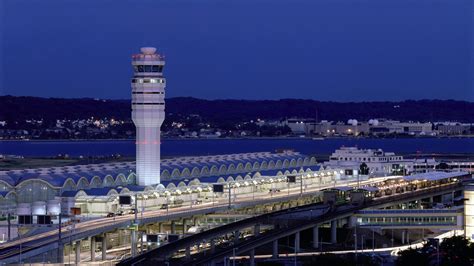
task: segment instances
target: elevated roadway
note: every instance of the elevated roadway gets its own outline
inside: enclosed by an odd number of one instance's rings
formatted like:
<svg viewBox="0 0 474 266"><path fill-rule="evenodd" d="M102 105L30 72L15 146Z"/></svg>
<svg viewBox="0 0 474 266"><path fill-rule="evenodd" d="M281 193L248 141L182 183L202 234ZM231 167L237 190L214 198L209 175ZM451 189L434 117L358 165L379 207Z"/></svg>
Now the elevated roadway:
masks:
<svg viewBox="0 0 474 266"><path fill-rule="evenodd" d="M60 233L58 228L45 232L0 244L0 263L12 263L53 250L57 250L61 252L64 245L83 239L94 236L99 236L104 233L113 231L117 229L130 227L134 221L134 215L128 215L105 218L99 218L78 223L73 226L66 226L62 228ZM223 212L229 210L229 203L227 199L221 199L210 203L206 203L199 205L178 207L167 210L155 210L145 211L138 215L138 224L141 225L167 221L200 215L205 215L210 213ZM268 193L239 196L233 199L230 206L232 209L251 208L267 204L301 199L306 198L319 197L318 191L337 185L333 183L315 187L306 188L303 193L297 188L270 195ZM380 182L387 178L376 178L365 181L361 181L359 185L365 185ZM356 186L358 182L354 181L336 183L339 185ZM60 263L62 260L62 256L58 254L57 259Z"/></svg>
<svg viewBox="0 0 474 266"><path fill-rule="evenodd" d="M281 238L297 234L302 231L313 228L319 224L329 222L346 217L351 216L358 211L368 208L376 208L414 200L458 189L462 187L462 183L451 183L427 188L401 194L396 194L375 199L364 204L357 206L346 204L338 207L330 211L329 208L311 219L299 220L299 222L290 224L286 227L278 227L265 233L257 234L245 240L239 241L229 247L221 249L216 248L212 251L202 255L195 256L193 260L184 261L177 264L198 265L212 264L213 262L220 261L225 257L252 251L256 248L273 242ZM167 244L138 256L121 262L120 265L164 265L173 254L181 249L188 248L205 240L211 240L217 236L229 233L262 223L267 223L281 215L293 212L301 212L301 207L259 216L251 218L210 230ZM309 211L323 208L325 207L318 204L312 204L304 207Z"/></svg>

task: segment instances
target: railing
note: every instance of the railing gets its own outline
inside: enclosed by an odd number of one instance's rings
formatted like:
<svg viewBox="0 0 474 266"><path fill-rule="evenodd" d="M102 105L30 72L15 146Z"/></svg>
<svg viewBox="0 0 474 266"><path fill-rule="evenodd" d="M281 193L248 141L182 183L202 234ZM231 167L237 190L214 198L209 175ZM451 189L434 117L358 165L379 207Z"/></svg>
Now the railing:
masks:
<svg viewBox="0 0 474 266"><path fill-rule="evenodd" d="M436 213L456 213L461 212L460 210L446 209L429 209L425 210L411 209L407 209L403 210L362 210L357 212L356 215L359 214L418 214L418 213L422 214L427 213L425 214Z"/></svg>
<svg viewBox="0 0 474 266"><path fill-rule="evenodd" d="M374 223L358 224L358 226L363 227L371 227L375 226L386 227L394 227L413 226L421 226L419 227L428 226L447 226L451 227L453 226L457 226L457 222L447 223L442 223L425 222L421 223Z"/></svg>
<svg viewBox="0 0 474 266"><path fill-rule="evenodd" d="M164 61L164 56L158 55L159 54L151 55L139 55L141 54L133 56L132 57L132 61Z"/></svg>

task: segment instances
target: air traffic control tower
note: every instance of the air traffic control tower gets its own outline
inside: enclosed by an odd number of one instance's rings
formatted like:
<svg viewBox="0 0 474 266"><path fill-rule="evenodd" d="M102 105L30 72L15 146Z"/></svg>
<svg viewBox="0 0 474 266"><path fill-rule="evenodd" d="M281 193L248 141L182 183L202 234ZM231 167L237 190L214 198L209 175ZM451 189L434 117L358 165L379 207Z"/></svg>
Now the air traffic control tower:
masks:
<svg viewBox="0 0 474 266"><path fill-rule="evenodd" d="M132 56L132 63L134 70L134 75L131 82L132 92L132 119L136 127L136 176L137 184L142 186L160 184L160 128L164 120L165 114L165 100L164 102L166 81L162 73L165 62L163 57L156 52L156 48L150 47L141 48L141 53Z"/></svg>

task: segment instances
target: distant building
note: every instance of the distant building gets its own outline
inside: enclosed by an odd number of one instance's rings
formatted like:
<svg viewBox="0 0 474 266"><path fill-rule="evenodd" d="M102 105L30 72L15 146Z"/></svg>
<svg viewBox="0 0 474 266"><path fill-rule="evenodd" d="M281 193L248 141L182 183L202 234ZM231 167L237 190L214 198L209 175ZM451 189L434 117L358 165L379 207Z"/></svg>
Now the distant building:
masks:
<svg viewBox="0 0 474 266"><path fill-rule="evenodd" d="M450 122L444 122L446 123L438 124L437 123L436 128L439 135L456 135L469 134L470 132L471 125L469 124L454 123Z"/></svg>
<svg viewBox="0 0 474 266"><path fill-rule="evenodd" d="M474 241L474 186L470 185L469 185L465 187L464 192L464 198L467 200L464 200L464 204L465 226L464 231L465 229L465 236L472 241Z"/></svg>
<svg viewBox="0 0 474 266"><path fill-rule="evenodd" d="M288 126L291 130L293 134L307 134L308 128L309 127L315 124L315 120L313 119L307 119L291 118L291 119L284 120L282 124Z"/></svg>
<svg viewBox="0 0 474 266"><path fill-rule="evenodd" d="M426 122L427 123L413 122L402 122L398 121L381 119L379 120L372 120L360 122L354 119L351 119L346 122L336 122L323 120L320 122L315 122L315 120L299 119L289 119L287 121L288 125L294 134L305 134L309 136L313 135L330 136L355 136L372 134L376 135L395 134L424 135L432 135L434 131L432 123Z"/></svg>
<svg viewBox="0 0 474 266"><path fill-rule="evenodd" d="M433 131L433 127L432 123L428 122L423 123L419 122L403 122L392 120L387 120L383 121L379 121L377 127L383 127L387 128L389 133L406 134L431 134Z"/></svg>
<svg viewBox="0 0 474 266"><path fill-rule="evenodd" d="M412 160L405 160L402 155L397 155L392 152L385 152L380 149L376 150L368 149L359 149L356 147L342 147L336 150L330 157L328 162L325 162L324 165L331 168L337 168L359 170L362 164L366 164L369 169L369 175L378 176L397 174L403 175L406 172L413 170L413 164Z"/></svg>

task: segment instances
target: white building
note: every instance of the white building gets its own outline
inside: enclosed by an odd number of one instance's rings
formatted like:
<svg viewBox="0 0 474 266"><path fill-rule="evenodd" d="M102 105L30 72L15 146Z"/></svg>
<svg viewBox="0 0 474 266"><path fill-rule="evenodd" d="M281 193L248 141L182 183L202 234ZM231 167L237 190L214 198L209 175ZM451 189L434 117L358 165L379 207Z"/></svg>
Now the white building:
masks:
<svg viewBox="0 0 474 266"><path fill-rule="evenodd" d="M137 184L143 186L151 185L160 183L160 128L164 120L165 114L165 100L164 102L166 81L162 73L165 62L163 57L156 53L156 48L150 47L141 48L141 53L132 57L132 64L134 68L134 76L131 83L132 91L132 119L136 127L136 162Z"/></svg>
<svg viewBox="0 0 474 266"><path fill-rule="evenodd" d="M470 185L469 185L465 187L464 194L464 198L466 199L464 202L464 206L465 226L465 237L471 240L472 241L474 241L474 186Z"/></svg>
<svg viewBox="0 0 474 266"><path fill-rule="evenodd" d="M312 119L295 118L291 118L286 120L281 124L288 126L291 130L293 134L307 134L307 131L308 125L314 125L315 121Z"/></svg>
<svg viewBox="0 0 474 266"><path fill-rule="evenodd" d="M433 127L432 123L428 122L423 123L419 122L403 122L391 120L387 120L379 122L378 127L383 127L387 128L389 133L406 134L431 134L433 131Z"/></svg>
<svg viewBox="0 0 474 266"><path fill-rule="evenodd" d="M442 123L438 123L436 127L437 127L437 132L441 135L458 135L467 134L470 132L471 124L464 124L453 122L446 122Z"/></svg>
<svg viewBox="0 0 474 266"><path fill-rule="evenodd" d="M323 164L331 168L350 169L359 170L362 163L365 163L369 169L369 175L376 176L382 176L403 173L403 169L407 169L409 171L413 168L413 164L412 160L405 160L402 155L397 155L392 152L385 152L380 149L376 150L368 149L359 149L356 147L342 147L338 149L330 156L329 161Z"/></svg>

